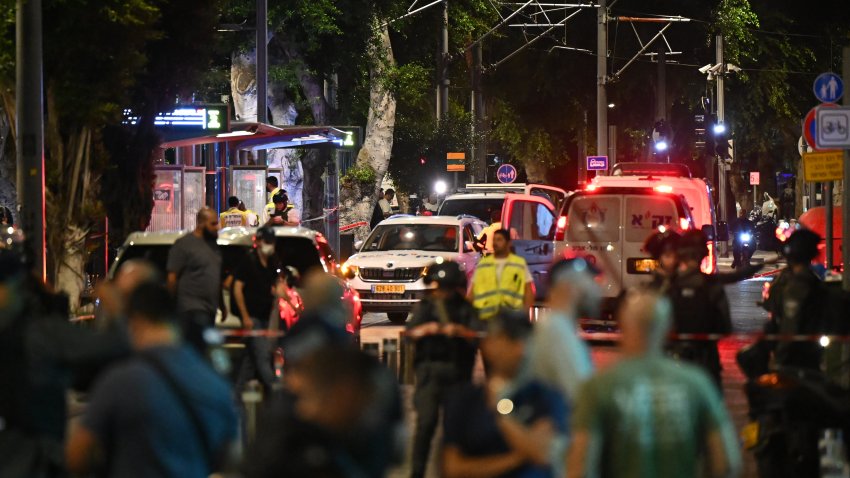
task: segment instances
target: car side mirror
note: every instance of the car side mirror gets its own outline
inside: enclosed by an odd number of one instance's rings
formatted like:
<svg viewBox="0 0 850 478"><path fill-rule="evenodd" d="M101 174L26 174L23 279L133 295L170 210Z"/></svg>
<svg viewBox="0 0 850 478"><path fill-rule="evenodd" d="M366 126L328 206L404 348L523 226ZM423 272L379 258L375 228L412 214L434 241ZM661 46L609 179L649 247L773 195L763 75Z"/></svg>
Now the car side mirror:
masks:
<svg viewBox="0 0 850 478"><path fill-rule="evenodd" d="M473 241L464 241L463 252L467 253L476 251L475 250L475 249Z"/></svg>
<svg viewBox="0 0 850 478"><path fill-rule="evenodd" d="M362 240L358 240L354 242L353 246L356 251L359 251L362 247L364 243L364 241Z"/></svg>
<svg viewBox="0 0 850 478"><path fill-rule="evenodd" d="M701 230L706 237L708 241L714 241L715 239L715 234L714 227L710 224L706 224L702 226Z"/></svg>
<svg viewBox="0 0 850 478"><path fill-rule="evenodd" d="M717 233L716 240L724 242L729 240L729 231L727 223L722 221L717 224Z"/></svg>

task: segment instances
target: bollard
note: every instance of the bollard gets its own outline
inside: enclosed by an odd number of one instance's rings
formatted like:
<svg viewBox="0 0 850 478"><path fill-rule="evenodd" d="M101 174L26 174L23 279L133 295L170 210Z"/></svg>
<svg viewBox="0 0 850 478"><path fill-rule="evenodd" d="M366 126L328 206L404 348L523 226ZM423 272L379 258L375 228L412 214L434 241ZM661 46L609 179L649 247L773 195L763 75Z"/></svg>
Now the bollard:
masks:
<svg viewBox="0 0 850 478"><path fill-rule="evenodd" d="M398 379L399 368L398 343L398 339L383 339L383 361L386 365L394 374Z"/></svg>
<svg viewBox="0 0 850 478"><path fill-rule="evenodd" d="M248 445L252 444L256 435L258 405L262 400L262 395L259 383L252 380L247 384L246 388L242 393L242 400L245 411L245 438L244 442Z"/></svg>
<svg viewBox="0 0 850 478"><path fill-rule="evenodd" d="M408 385L413 385L415 381L414 366L415 342L412 340L404 338L404 334L400 333L399 343L401 344L400 356L401 370L399 380L400 383Z"/></svg>
<svg viewBox="0 0 850 478"><path fill-rule="evenodd" d="M379 350L381 344L374 342L365 342L361 344L361 349L367 354L372 356L376 359L380 359Z"/></svg>

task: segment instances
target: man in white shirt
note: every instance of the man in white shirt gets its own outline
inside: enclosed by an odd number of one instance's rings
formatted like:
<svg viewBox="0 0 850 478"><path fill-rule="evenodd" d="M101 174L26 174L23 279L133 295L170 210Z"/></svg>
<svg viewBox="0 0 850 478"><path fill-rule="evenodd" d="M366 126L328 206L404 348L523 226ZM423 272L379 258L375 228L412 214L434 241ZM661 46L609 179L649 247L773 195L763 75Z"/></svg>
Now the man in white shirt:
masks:
<svg viewBox="0 0 850 478"><path fill-rule="evenodd" d="M383 219L387 219L389 217L393 214L391 203L395 195L394 190L392 189L387 189L384 194L383 198L382 198L377 202L381 210L383 215Z"/></svg>
<svg viewBox="0 0 850 478"><path fill-rule="evenodd" d="M423 205L426 211L430 212L435 215L437 214L439 207L439 202L437 196L433 192L423 200Z"/></svg>

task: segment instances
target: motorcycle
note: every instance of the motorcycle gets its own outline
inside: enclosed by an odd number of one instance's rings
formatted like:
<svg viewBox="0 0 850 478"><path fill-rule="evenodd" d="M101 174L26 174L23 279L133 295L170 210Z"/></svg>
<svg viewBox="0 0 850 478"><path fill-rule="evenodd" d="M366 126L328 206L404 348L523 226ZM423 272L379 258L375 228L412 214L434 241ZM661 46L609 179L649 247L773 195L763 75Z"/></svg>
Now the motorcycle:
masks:
<svg viewBox="0 0 850 478"><path fill-rule="evenodd" d="M745 371L748 377L745 389L750 408L749 414L751 422L741 431L745 447L754 453L758 469L758 476L775 478L813 476L842 476L827 473L846 468L848 462L841 438L850 432L850 391L831 382L819 371L796 369L784 369L776 372L752 376Z"/></svg>
<svg viewBox="0 0 850 478"><path fill-rule="evenodd" d="M772 197L765 193L765 200L761 206L755 205L749 214L749 220L755 224L754 245L756 249L767 251L779 252L782 243L776 238L777 220L777 215L778 209Z"/></svg>
<svg viewBox="0 0 850 478"><path fill-rule="evenodd" d="M755 240L754 231L748 229L749 230L738 231L733 240L733 259L732 268L749 265L756 248L756 244Z"/></svg>

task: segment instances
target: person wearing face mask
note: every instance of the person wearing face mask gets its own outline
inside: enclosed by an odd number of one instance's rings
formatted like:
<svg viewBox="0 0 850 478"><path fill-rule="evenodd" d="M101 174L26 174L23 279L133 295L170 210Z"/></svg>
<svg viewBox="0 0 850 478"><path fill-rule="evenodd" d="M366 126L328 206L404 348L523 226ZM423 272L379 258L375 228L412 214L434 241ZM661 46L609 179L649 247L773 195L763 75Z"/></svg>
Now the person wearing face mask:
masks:
<svg viewBox="0 0 850 478"><path fill-rule="evenodd" d="M203 353L207 352L203 334L204 330L213 326L217 310L221 306L222 258L216 242L219 228L219 217L211 208L203 207L197 212L195 229L176 241L169 251L166 268L168 289L176 298L184 339Z"/></svg>
<svg viewBox="0 0 850 478"><path fill-rule="evenodd" d="M279 267L275 255L275 234L273 229L264 227L257 230L254 250L249 253L246 259L239 264L234 272L233 293L235 308L242 321L242 325L245 330L268 330L269 320L274 303L272 291L275 285ZM249 380L257 377L267 394L271 392L275 384L274 373L271 362L271 341L264 337L249 337L246 342L246 351L236 384L237 391L242 389Z"/></svg>

